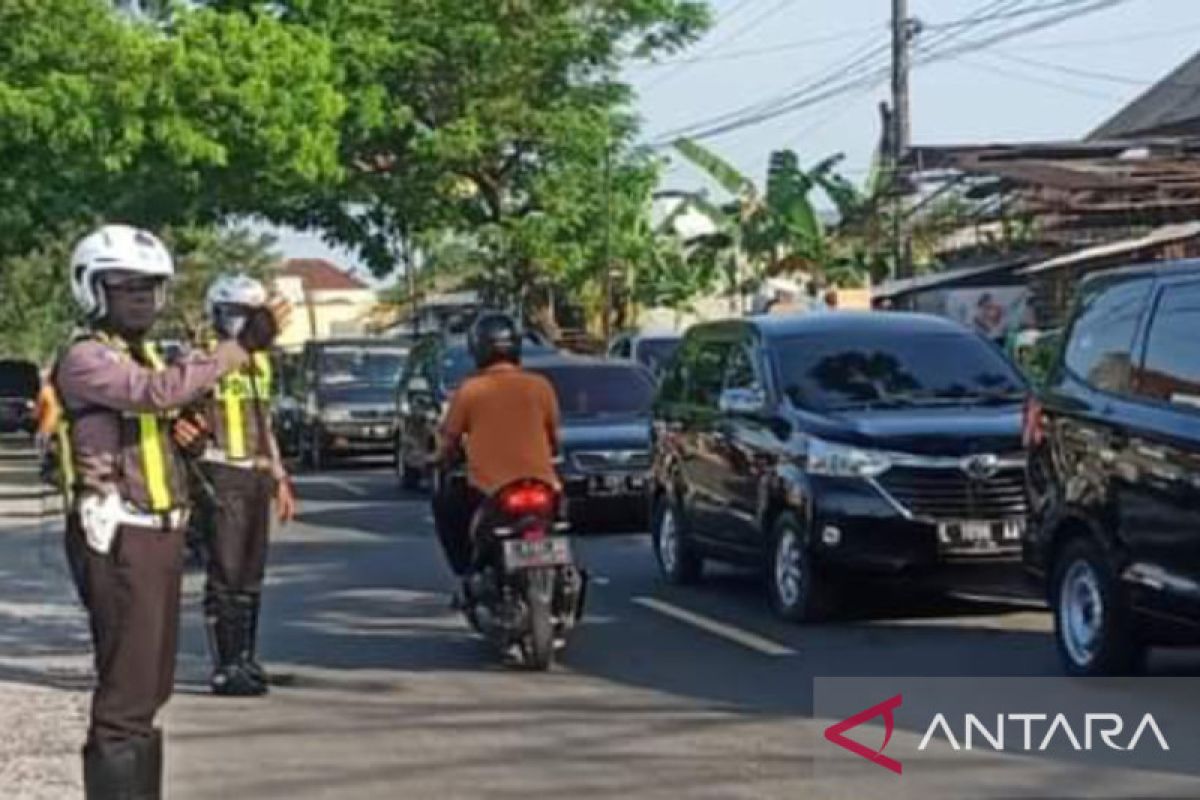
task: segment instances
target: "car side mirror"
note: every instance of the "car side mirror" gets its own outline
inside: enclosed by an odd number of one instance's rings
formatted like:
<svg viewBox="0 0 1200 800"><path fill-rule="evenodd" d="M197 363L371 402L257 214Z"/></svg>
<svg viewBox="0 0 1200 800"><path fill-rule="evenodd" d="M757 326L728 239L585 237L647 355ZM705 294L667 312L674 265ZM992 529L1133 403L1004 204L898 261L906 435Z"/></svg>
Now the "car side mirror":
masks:
<svg viewBox="0 0 1200 800"><path fill-rule="evenodd" d="M760 388L732 388L722 391L719 400L718 407L722 414L748 416L760 415L765 412L767 403L765 392Z"/></svg>

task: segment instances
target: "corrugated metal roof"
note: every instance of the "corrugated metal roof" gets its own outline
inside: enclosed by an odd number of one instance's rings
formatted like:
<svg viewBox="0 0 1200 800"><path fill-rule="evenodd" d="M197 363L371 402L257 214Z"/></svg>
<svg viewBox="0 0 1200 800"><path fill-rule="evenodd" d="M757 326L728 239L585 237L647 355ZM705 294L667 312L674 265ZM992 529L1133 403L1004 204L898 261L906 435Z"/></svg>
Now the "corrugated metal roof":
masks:
<svg viewBox="0 0 1200 800"><path fill-rule="evenodd" d="M1088 138L1092 140L1121 138L1158 133L1181 134L1200 134L1200 52L1162 79L1091 133Z"/></svg>
<svg viewBox="0 0 1200 800"><path fill-rule="evenodd" d="M1174 225L1163 226L1142 237L1113 242L1086 248L1037 263L1020 270L1020 275L1034 275L1094 260L1135 253L1140 250L1189 239L1200 236L1200 222L1190 222Z"/></svg>
<svg viewBox="0 0 1200 800"><path fill-rule="evenodd" d="M1016 270L1031 261L1029 255L976 266L954 269L881 284L873 289L872 297L876 299L896 298L922 291L926 291L985 276L990 274Z"/></svg>

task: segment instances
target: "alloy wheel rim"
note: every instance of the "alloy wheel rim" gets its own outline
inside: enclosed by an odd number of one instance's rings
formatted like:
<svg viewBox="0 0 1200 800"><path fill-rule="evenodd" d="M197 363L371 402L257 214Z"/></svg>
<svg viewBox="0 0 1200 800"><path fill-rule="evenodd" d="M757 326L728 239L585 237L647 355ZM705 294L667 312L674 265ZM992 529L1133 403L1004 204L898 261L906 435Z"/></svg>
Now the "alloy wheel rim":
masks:
<svg viewBox="0 0 1200 800"><path fill-rule="evenodd" d="M802 556L797 535L792 530L785 530L780 537L776 550L775 567L775 584L780 601L786 607L792 607L799 601L803 584Z"/></svg>
<svg viewBox="0 0 1200 800"><path fill-rule="evenodd" d="M1096 656L1103 626L1104 603L1099 580L1092 566L1085 561L1080 560L1071 564L1064 577L1060 592L1059 609L1060 628L1062 632L1063 643L1072 661L1081 666L1089 665Z"/></svg>
<svg viewBox="0 0 1200 800"><path fill-rule="evenodd" d="M669 574L674 573L678 562L678 533L673 511L668 508L663 513L659 529L659 550L663 568Z"/></svg>

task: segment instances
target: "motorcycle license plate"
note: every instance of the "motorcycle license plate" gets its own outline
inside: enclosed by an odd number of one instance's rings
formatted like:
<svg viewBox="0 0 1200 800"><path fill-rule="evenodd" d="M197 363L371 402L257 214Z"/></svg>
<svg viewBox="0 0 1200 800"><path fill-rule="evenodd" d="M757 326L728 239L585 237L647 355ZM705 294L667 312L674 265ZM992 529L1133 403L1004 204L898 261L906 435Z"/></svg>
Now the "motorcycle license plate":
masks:
<svg viewBox="0 0 1200 800"><path fill-rule="evenodd" d="M564 566L572 563L570 543L566 538L559 537L531 541L519 540L505 541L504 546L504 562L507 571L544 567Z"/></svg>

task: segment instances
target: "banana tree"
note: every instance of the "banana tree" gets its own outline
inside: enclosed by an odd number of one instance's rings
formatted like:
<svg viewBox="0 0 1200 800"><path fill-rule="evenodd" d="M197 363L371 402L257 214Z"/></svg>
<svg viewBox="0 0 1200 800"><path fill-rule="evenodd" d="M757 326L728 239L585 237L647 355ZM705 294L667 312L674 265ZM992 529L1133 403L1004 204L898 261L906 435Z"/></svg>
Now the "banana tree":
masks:
<svg viewBox="0 0 1200 800"><path fill-rule="evenodd" d="M739 295L756 288L765 278L786 264L789 268L800 267L810 272L826 272L834 261L834 240L822 222L814 201L816 191L825 194L836 208L841 219L848 219L862 213L869 202L852 184L835 171L843 156L830 157L808 169L802 167L796 154L789 149L771 153L765 189L761 191L752 181L710 150L691 140L683 139L675 143L676 149L689 161L709 175L730 197L729 202L713 205L700 193L692 194L693 202L699 207L709 209L722 235L709 244L731 251L721 256L733 266L732 292Z"/></svg>

